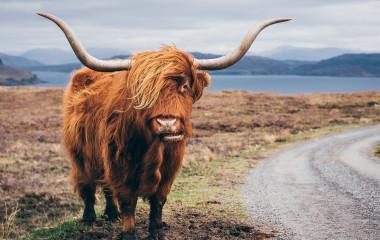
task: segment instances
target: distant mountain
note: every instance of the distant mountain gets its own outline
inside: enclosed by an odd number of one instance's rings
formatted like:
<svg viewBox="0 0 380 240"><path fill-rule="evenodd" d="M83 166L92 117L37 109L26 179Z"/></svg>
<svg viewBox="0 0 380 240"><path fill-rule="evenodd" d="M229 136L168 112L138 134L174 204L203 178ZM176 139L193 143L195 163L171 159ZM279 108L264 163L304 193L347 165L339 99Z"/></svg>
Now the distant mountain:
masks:
<svg viewBox="0 0 380 240"><path fill-rule="evenodd" d="M16 56L9 55L4 53L0 53L0 57L5 65L12 66L18 68L23 68L31 66L35 66L42 65L42 63L35 60L32 60L24 57Z"/></svg>
<svg viewBox="0 0 380 240"><path fill-rule="evenodd" d="M213 71L213 74L230 74L253 75L268 75L272 74L281 75L306 75L329 76L373 76L380 77L380 54L345 54L320 61L290 60L277 60L265 57L255 56L244 56L239 62L227 69L219 71ZM74 62L66 64L44 65L37 65L25 67L25 69L36 71L45 71L70 72L83 66L76 60ZM192 55L199 59L216 58L222 55L195 52L191 52ZM121 54L106 59L114 59L116 58L123 59L127 58L131 55L127 54ZM107 49L101 50L104 54L108 54L113 51Z"/></svg>
<svg viewBox="0 0 380 240"><path fill-rule="evenodd" d="M119 55L115 55L109 58L110 59L126 59L130 57L130 54L117 54Z"/></svg>
<svg viewBox="0 0 380 240"><path fill-rule="evenodd" d="M57 72L71 72L78 69L82 68L83 66L76 58L74 62L73 62L62 64L41 65L28 67L27 69L34 71L38 71ZM121 53L120 52L120 51L116 49L100 48L89 48L89 53L91 50L91 54L97 57L97 58L106 59L125 59L129 57L128 53L124 52L125 54L108 57L107 56L113 52Z"/></svg>
<svg viewBox="0 0 380 240"><path fill-rule="evenodd" d="M43 48L45 49L35 48L37 49L32 49L25 52L24 52L21 56L38 61L44 64L49 65L63 64L68 63L77 62L77 59L75 55L72 51L67 51L55 48Z"/></svg>
<svg viewBox="0 0 380 240"><path fill-rule="evenodd" d="M288 73L291 67L289 64L279 61L268 58L256 56L245 56L237 63L231 67L225 70L213 71L213 74L241 74L239 75L260 74L264 75L267 74L284 74ZM195 52L190 52L194 57L200 59L204 59L217 58L221 56L221 55L205 53ZM114 59L125 59L129 57L129 55L118 55L111 58Z"/></svg>
<svg viewBox="0 0 380 240"><path fill-rule="evenodd" d="M22 70L11 67L3 64L3 62L0 58L0 85L5 86L6 86L29 85L34 84L41 82L36 75L33 74L29 71Z"/></svg>
<svg viewBox="0 0 380 240"><path fill-rule="evenodd" d="M290 70L290 65L283 62L275 60L268 58L256 56L246 56L238 62L229 68L219 71L214 71L213 74L244 74L257 75L280 74L278 75L284 74L288 74Z"/></svg>
<svg viewBox="0 0 380 240"><path fill-rule="evenodd" d="M215 74L229 74L252 75L268 75L272 74L281 75L306 75L329 76L376 76L380 77L380 54L346 54L340 56L317 62L298 61L292 60L280 61L268 58L256 56L247 56L231 67L227 69L219 71L211 71ZM70 63L72 64L35 66L36 67L29 68L34 71L47 71L70 72L83 66L79 63ZM196 52L192 54L197 58L201 59L210 58L215 58L220 57L220 55L212 54L205 54ZM129 55L121 55L113 57L111 59L124 59L129 57Z"/></svg>
<svg viewBox="0 0 380 240"><path fill-rule="evenodd" d="M290 46L281 46L271 51L259 53L262 55L271 58L279 60L287 60L310 61L318 61L330 58L344 54L348 53L352 53L352 51L347 49L333 48L302 48Z"/></svg>
<svg viewBox="0 0 380 240"><path fill-rule="evenodd" d="M332 76L355 76L376 77L380 77L380 54L345 54L340 56L321 61L313 64L308 64L302 65L294 69L293 72L294 74L303 75L309 75Z"/></svg>
<svg viewBox="0 0 380 240"><path fill-rule="evenodd" d="M75 70L79 69L84 66L80 63L67 63L69 64L53 65L47 65L33 66L26 68L29 70L35 71L50 72L71 72Z"/></svg>
<svg viewBox="0 0 380 240"><path fill-rule="evenodd" d="M289 65L290 69L293 69L300 66L307 64L313 64L318 62L316 61L308 61L292 60L282 60L282 62L288 64L288 67Z"/></svg>
<svg viewBox="0 0 380 240"><path fill-rule="evenodd" d="M288 75L299 75L322 76L350 76L373 77L380 77L380 54L373 53L375 54L346 54L320 61L308 61L286 60L281 61L257 56L247 56L231 67L225 70L219 71L215 71L214 74L251 74L255 75L258 74L265 75L269 74ZM214 58L220 55L194 53L194 56L201 59L204 58Z"/></svg>
<svg viewBox="0 0 380 240"><path fill-rule="evenodd" d="M118 49L108 48L89 48L88 51L90 54L98 58L104 59L108 59L114 56L119 55L128 55L131 53L128 51Z"/></svg>
<svg viewBox="0 0 380 240"><path fill-rule="evenodd" d="M75 55L71 50L69 51L64 50L55 48L45 48L43 49L38 48L29 50L22 54L23 57L25 57L36 60L47 65L57 65L73 63L79 62L78 61ZM89 53L98 58L103 58L101 59L109 58L115 55L122 54L127 54L129 52L116 49L108 48L89 48L88 51Z"/></svg>

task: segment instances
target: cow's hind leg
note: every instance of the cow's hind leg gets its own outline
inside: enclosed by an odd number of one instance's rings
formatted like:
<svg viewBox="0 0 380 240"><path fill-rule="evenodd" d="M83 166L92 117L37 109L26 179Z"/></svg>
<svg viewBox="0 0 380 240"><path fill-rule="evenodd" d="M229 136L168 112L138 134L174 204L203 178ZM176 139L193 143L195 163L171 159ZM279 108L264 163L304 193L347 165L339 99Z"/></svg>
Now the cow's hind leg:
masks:
<svg viewBox="0 0 380 240"><path fill-rule="evenodd" d="M96 185L94 184L86 184L80 187L79 188L80 196L84 202L85 206L83 213L83 216L82 221L87 224L92 224L96 219L96 214L94 208L95 201L95 197Z"/></svg>
<svg viewBox="0 0 380 240"><path fill-rule="evenodd" d="M95 222L96 218L94 207L95 201L96 183L92 179L92 178L85 174L84 165L84 160L82 154L72 154L72 158L71 180L75 191L78 192L85 205L83 213L82 222L89 224Z"/></svg>
<svg viewBox="0 0 380 240"><path fill-rule="evenodd" d="M107 219L105 220L114 221L120 218L119 212L115 204L111 190L107 187L104 187L103 190L106 202L106 205L104 213L104 218Z"/></svg>

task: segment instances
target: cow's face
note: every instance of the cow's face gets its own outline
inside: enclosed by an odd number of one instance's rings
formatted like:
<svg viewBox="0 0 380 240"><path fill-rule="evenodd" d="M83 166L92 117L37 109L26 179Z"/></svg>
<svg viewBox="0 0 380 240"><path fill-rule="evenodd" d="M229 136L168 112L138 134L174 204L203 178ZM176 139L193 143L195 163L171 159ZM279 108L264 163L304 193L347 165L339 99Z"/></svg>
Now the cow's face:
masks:
<svg viewBox="0 0 380 240"><path fill-rule="evenodd" d="M184 73L186 72L168 77L166 86L162 89L156 103L154 104L152 108L146 111L146 122L152 132L153 135L160 138L163 142L179 142L190 136L192 131L191 116L192 104L201 97L198 94L202 93L203 89L208 83L208 77L207 73L199 73L194 76L190 73Z"/></svg>
<svg viewBox="0 0 380 240"><path fill-rule="evenodd" d="M205 87L209 85L210 79L209 75L203 71L197 72L191 58L186 54L174 48L165 48L160 51L168 51L162 55L162 60L157 56L147 60L148 70L150 65L154 66L159 65L153 72L157 75L152 78L150 86L144 86L151 89L145 89L151 95L146 98L139 98L140 102L136 102L138 123L140 124L139 128L144 132L145 137L149 140L158 139L165 143L177 143L182 141L191 135L192 130L191 123L191 114L192 106L201 96ZM131 69L130 73L132 77L135 69ZM138 66L139 55L135 59ZM140 89L145 87L140 85Z"/></svg>

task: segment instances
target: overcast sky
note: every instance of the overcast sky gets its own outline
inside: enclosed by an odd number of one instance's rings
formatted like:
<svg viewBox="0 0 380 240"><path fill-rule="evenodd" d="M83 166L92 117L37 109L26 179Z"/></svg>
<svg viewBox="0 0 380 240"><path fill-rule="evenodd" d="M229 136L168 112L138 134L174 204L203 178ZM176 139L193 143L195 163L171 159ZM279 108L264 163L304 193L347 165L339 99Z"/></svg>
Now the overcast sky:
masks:
<svg viewBox="0 0 380 240"><path fill-rule="evenodd" d="M334 47L365 51L380 52L380 0L374 0L222 0L153 0L149 1L105 0L78 1L67 0L63 1L41 0L0 0L0 52L19 53L32 48L60 48L69 50L69 46L60 30L51 22L36 15L39 11L52 13L64 19L73 29L86 47L101 47L122 49L132 52L156 49L163 44L174 44L187 51L196 51L216 53L225 53L232 49L240 40L249 28L264 20L280 17L292 17L293 21L276 25L269 28L262 33L251 50L257 53L270 50L282 45L288 45L302 47Z"/></svg>

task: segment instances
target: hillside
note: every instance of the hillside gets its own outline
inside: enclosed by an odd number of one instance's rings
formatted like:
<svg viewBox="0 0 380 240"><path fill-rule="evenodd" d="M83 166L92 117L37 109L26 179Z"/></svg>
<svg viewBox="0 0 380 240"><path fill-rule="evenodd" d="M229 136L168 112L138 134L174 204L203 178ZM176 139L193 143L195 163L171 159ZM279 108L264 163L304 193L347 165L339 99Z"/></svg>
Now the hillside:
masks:
<svg viewBox="0 0 380 240"><path fill-rule="evenodd" d="M286 74L291 70L291 65L285 62L263 57L257 56L245 56L237 63L231 67L227 69L218 71L213 71L213 74L228 74L249 75L257 75L280 74ZM195 52L190 52L194 57L200 59L217 58L221 56L221 55L205 53ZM111 59L125 59L129 57L129 55L117 55Z"/></svg>
<svg viewBox="0 0 380 240"><path fill-rule="evenodd" d="M213 74L225 74L254 75L283 74L288 74L293 67L301 65L305 63L301 61L279 61L268 58L256 56L246 56L240 61L236 64L229 68L225 70L219 71L213 71ZM13 61L8 65L15 66L21 66L25 69L32 71L63 72L71 72L82 67L82 64L76 61L71 63L61 64L52 64L54 61L47 65L39 63L38 61L32 61L27 63L23 63L27 58L13 56ZM216 58L221 56L219 55L201 53L197 52L192 53L195 57L200 59L211 58ZM126 59L131 55L116 55L110 59Z"/></svg>
<svg viewBox="0 0 380 240"><path fill-rule="evenodd" d="M42 65L42 63L36 60L27 58L24 57L11 55L3 53L0 53L0 58L5 65L14 67L19 68L26 68L32 66L37 66Z"/></svg>
<svg viewBox="0 0 380 240"><path fill-rule="evenodd" d="M259 53L263 56L279 60L286 60L309 61L319 61L352 52L352 50L337 48L331 48L333 47L325 48L305 48L290 46L281 46L277 48L270 51Z"/></svg>
<svg viewBox="0 0 380 240"><path fill-rule="evenodd" d="M258 56L244 56L238 63L227 69L219 71L213 71L213 74L227 74L250 75L295 75L318 76L361 77L380 77L380 54L375 53L371 54L346 54L319 61L282 60L277 60L270 58ZM68 72L81 68L82 64L75 59L73 63L55 64L52 59L49 65L41 64L40 62L21 57L6 55L5 64L14 67L20 67L32 71ZM221 57L221 55L196 52L190 53L200 59ZM131 55L124 54L112 56L111 59L120 58L125 59ZM112 52L112 50L106 49L102 50L100 48L97 52L104 55ZM42 52L40 51L34 50L34 52Z"/></svg>
<svg viewBox="0 0 380 240"><path fill-rule="evenodd" d="M26 51L22 55L22 56L30 59L34 59L44 64L49 65L62 65L74 63L78 61L74 53L70 49L65 50L54 48L37 48ZM103 58L101 59L109 58L118 54L127 54L127 52L122 50L109 48L89 48L88 51L89 53L98 58Z"/></svg>
<svg viewBox="0 0 380 240"><path fill-rule="evenodd" d="M227 69L219 71L214 71L213 74L235 74L256 75L280 74L288 74L291 68L291 66L285 62L263 57L257 56L245 56L237 63L231 67ZM222 55L206 54L201 53L197 52L192 53L195 57L199 59L216 58Z"/></svg>
<svg viewBox="0 0 380 240"><path fill-rule="evenodd" d="M320 76L358 77L356 76L365 77L380 77L380 54L374 53L372 54L345 54L316 62L310 62L294 60L276 60L269 58L254 56L246 56L236 64L225 70L219 71L215 71L214 74L241 74L264 75L297 75ZM193 53L196 58L213 58L221 56L219 55L205 54L199 53Z"/></svg>
<svg viewBox="0 0 380 240"><path fill-rule="evenodd" d="M29 85L34 84L41 82L36 75L32 74L32 72L18 69L8 66L3 64L2 60L0 58L0 86L4 86Z"/></svg>
<svg viewBox="0 0 380 240"><path fill-rule="evenodd" d="M63 64L76 61L76 57L74 53L73 52L69 52L59 49L52 48L49 48L45 49L33 49L29 50L22 54L22 57L25 57L30 59L34 59L47 65L62 64Z"/></svg>
<svg viewBox="0 0 380 240"><path fill-rule="evenodd" d="M227 69L219 71L213 71L213 74L227 74L250 75L296 75L319 76L342 76L373 77L380 77L380 54L347 54L316 62L292 60L276 60L269 58L257 56L244 56L238 63ZM29 69L35 71L47 71L70 72L81 67L81 63L70 63L72 64L52 65L42 65L30 67ZM220 55L195 52L191 54L200 59L221 57ZM129 55L119 55L112 57L112 59L119 58L124 59L129 57Z"/></svg>
<svg viewBox="0 0 380 240"><path fill-rule="evenodd" d="M346 54L339 56L325 60L312 64L301 65L294 69L294 73L300 75L309 75L332 76L355 76L376 77L380 77L380 54Z"/></svg>
<svg viewBox="0 0 380 240"><path fill-rule="evenodd" d="M27 67L27 69L32 70L30 71L35 71L52 72L66 72L68 73L73 71L77 69L80 69L83 65L80 63L67 63L69 64L53 65L43 65Z"/></svg>

